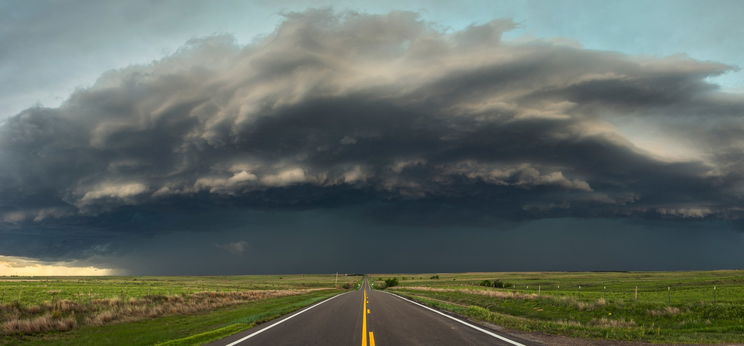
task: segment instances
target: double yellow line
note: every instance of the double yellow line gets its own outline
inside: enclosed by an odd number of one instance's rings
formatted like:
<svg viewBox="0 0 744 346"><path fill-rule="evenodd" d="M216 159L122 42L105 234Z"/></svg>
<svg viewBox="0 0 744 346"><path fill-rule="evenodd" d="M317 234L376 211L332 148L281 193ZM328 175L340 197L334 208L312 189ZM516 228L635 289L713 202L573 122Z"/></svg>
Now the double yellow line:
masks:
<svg viewBox="0 0 744 346"><path fill-rule="evenodd" d="M362 346L375 346L374 334L370 331L368 334L367 329L367 316L370 312L367 307L368 300L366 286L363 292L363 309L362 314L363 312L362 335ZM367 342L367 336L369 333L369 345Z"/></svg>

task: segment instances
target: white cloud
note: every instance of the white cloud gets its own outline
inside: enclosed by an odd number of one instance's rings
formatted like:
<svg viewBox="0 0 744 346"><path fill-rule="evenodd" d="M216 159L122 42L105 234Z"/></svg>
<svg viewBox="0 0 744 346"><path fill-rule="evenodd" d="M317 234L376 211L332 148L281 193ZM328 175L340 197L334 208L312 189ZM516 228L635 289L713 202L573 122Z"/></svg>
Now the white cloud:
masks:
<svg viewBox="0 0 744 346"><path fill-rule="evenodd" d="M307 182L305 171L301 168L287 168L289 169L284 169L274 174L265 175L261 177L261 182L269 186L284 186L298 183Z"/></svg>
<svg viewBox="0 0 744 346"><path fill-rule="evenodd" d="M134 183L121 183L107 182L95 186L92 190L86 191L81 199L81 202L88 203L101 198L108 198L123 199L139 195L149 190L145 184L133 182Z"/></svg>
<svg viewBox="0 0 744 346"><path fill-rule="evenodd" d="M527 187L536 186L557 186L572 190L578 190L588 192L593 190L586 181L576 178L571 179L566 177L562 171L556 169L537 167L526 163L514 165L504 165L498 166L488 165L484 165L471 161L465 161L445 169L446 174L460 174L472 179L482 179L493 184L504 185L510 185Z"/></svg>
<svg viewBox="0 0 744 346"><path fill-rule="evenodd" d="M236 188L257 180L256 175L247 171L242 170L226 178L212 177L198 178L194 185L197 190L202 189L206 189L212 192L229 192Z"/></svg>

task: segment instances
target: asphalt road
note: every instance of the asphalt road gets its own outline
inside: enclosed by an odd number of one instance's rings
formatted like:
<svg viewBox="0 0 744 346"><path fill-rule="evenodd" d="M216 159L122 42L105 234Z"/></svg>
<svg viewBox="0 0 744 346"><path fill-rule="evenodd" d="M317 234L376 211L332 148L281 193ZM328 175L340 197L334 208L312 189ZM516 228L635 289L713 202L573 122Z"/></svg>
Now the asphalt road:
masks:
<svg viewBox="0 0 744 346"><path fill-rule="evenodd" d="M342 294L310 307L209 344L222 346L227 345L360 345L364 346L415 345L533 345L534 343L481 326L419 305L408 300L383 291L372 290L366 281L361 289Z"/></svg>

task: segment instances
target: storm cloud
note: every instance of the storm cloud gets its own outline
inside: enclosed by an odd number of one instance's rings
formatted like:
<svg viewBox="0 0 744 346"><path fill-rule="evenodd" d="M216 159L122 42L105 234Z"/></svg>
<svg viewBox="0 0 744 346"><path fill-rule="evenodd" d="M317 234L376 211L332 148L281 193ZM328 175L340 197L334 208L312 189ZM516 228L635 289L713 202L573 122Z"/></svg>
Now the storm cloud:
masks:
<svg viewBox="0 0 744 346"><path fill-rule="evenodd" d="M348 227L362 230L412 227L428 235L447 227L484 227L559 219L617 219L610 222L739 222L744 194L744 169L740 160L744 144L744 96L724 93L706 80L735 67L678 56L655 59L587 49L559 40L503 41L501 35L517 25L505 18L455 31L421 20L414 12L396 12L380 15L322 10L287 13L284 21L273 33L242 47L229 34L192 39L174 54L155 62L106 72L92 87L78 90L58 108L30 108L0 124L0 230L4 238L2 253L39 258L87 258L111 251L125 255L142 236L158 239L186 232L229 231L238 238L212 240L210 249L238 257L255 250L251 237L268 237L266 215L299 215L317 212L337 214Z"/></svg>

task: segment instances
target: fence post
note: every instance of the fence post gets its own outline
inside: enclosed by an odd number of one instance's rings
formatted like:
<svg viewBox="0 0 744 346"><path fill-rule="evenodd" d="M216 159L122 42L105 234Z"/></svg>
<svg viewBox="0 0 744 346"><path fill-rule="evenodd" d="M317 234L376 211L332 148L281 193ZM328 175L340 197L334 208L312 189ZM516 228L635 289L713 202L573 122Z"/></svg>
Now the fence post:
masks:
<svg viewBox="0 0 744 346"><path fill-rule="evenodd" d="M668 305L671 305L671 288L672 287L668 286Z"/></svg>

